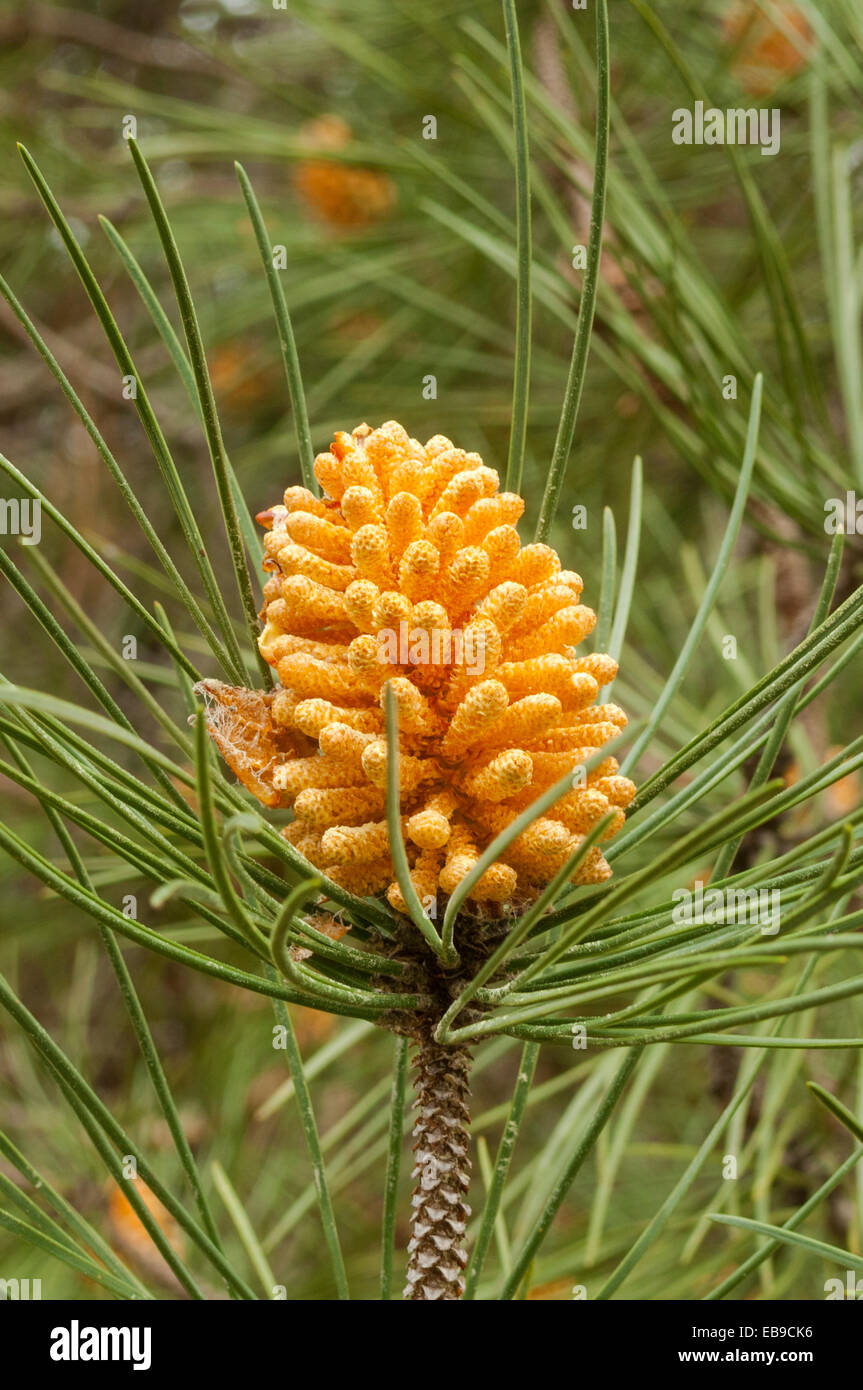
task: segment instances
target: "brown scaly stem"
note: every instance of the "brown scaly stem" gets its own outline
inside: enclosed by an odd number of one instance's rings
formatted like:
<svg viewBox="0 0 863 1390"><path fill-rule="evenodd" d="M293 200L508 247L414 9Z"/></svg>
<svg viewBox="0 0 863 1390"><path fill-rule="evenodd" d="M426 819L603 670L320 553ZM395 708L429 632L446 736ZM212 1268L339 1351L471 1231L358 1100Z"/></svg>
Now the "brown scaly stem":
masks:
<svg viewBox="0 0 863 1390"><path fill-rule="evenodd" d="M465 1236L470 1209L466 1200L470 1183L469 1135L470 1051L468 1047L445 1047L435 1042L430 1029L417 1040L414 1060L416 1101L413 1132L416 1161L412 1175L416 1180L412 1201L408 1270L404 1298L408 1300L456 1300L464 1293L464 1271L466 1263Z"/></svg>
<svg viewBox="0 0 863 1390"><path fill-rule="evenodd" d="M467 1256L465 1246L471 1166L469 1152L471 1045L441 1045L433 1037L443 1015L509 929L507 919L494 908L459 920L464 924L460 963L455 970L444 968L408 917L400 918L397 943L380 942L377 948L398 958L407 969L399 984L435 1001L427 1013L393 1012L381 1021L395 1033L408 1037L412 1042L415 1092L413 1138L415 1161L405 1300L458 1300L464 1291ZM470 1004L461 1016L466 1024L483 1016ZM380 979L380 989L391 988L391 981Z"/></svg>

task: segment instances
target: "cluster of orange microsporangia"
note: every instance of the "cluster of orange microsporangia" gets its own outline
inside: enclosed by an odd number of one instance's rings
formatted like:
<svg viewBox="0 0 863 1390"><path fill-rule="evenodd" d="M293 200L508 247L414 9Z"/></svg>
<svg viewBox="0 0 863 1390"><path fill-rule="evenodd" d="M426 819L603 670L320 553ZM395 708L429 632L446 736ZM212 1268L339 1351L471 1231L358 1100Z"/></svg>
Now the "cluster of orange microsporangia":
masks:
<svg viewBox="0 0 863 1390"><path fill-rule="evenodd" d="M388 682L398 707L401 820L414 885L425 904L452 893L494 837L543 792L619 733L627 718L615 704L595 705L598 690L616 676L616 661L604 654L577 655L577 647L595 626L595 614L579 602L583 583L546 544L522 545L516 527L525 504L518 495L499 491L498 473L439 435L421 445L394 422L337 434L330 451L317 457L314 470L324 496L296 486L258 520L267 526L265 568L270 570L259 650L278 674L281 687L269 695L206 682L211 734L240 780L266 805L291 808L295 818L283 833L304 857L340 885L362 896L386 893L394 908L406 909L390 857L385 807L387 756L383 707ZM619 831L635 788L609 756L513 842L503 857L484 872L469 895L478 904L505 904L534 898L601 817L614 813L604 839ZM611 871L598 846L593 846L575 877L579 884L604 881Z"/></svg>
<svg viewBox="0 0 863 1390"><path fill-rule="evenodd" d="M338 227L361 227L382 219L391 211L396 199L395 187L390 177L380 170L342 163L336 160L312 159L298 163L293 176L294 186L305 201L326 221ZM350 126L338 116L325 115L306 123L301 129L301 136L322 151L343 149L354 138Z"/></svg>
<svg viewBox="0 0 863 1390"><path fill-rule="evenodd" d="M748 3L737 0L726 8L722 16L723 35L732 47L731 72L739 79L746 90L757 96L767 96L783 81L806 66L813 52L814 32L801 8L790 0L779 0L770 7L770 12L764 12Z"/></svg>

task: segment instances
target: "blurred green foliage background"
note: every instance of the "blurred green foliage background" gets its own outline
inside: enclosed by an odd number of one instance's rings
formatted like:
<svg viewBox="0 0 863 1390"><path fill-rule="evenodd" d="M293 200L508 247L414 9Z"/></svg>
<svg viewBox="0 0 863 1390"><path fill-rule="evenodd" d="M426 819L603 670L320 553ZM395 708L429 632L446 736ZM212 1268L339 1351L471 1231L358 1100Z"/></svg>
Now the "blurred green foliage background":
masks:
<svg viewBox="0 0 863 1390"><path fill-rule="evenodd" d="M18 139L34 153L87 252L145 378L207 536L217 534L218 511L200 426L99 215L118 231L169 305L167 270L124 144L129 118L158 177L193 285L231 458L253 511L272 504L298 475L294 437L268 296L232 164L240 158L254 179L275 245L285 247L284 283L299 345L316 449L326 449L333 430L395 418L421 439L442 431L498 468L506 461L514 345L514 179L502 18L497 0L319 0L102 3L0 7L0 264L144 497L152 460L94 316L14 150ZM597 605L604 506L624 531L632 456L645 458L646 504L639 584L617 698L634 715L649 708L673 663L717 546L740 461L753 372L767 377L762 443L745 533L705 650L675 711L675 741L777 660L806 630L826 551L823 500L863 484L859 413L863 18L855 2L614 4L610 5L613 113L606 248L587 383L555 543ZM290 1299L329 1296L301 1133L272 1043L269 1005L134 952L134 971L196 1151L234 1180ZM572 249L587 242L594 101L592 16L561 0L526 0L518 6L527 69L533 183L535 315L525 497L535 519L560 408L581 284ZM4 966L96 1085L168 1166L174 1162L113 983L87 920L40 892L5 859L0 862ZM598 1169L591 1163L574 1187L537 1274L533 1297L563 1297L619 1253L661 1201L713 1121L740 1059L729 1049L677 1049L640 1098L604 1230L591 1234L586 1216ZM161 584L86 436L5 304L0 310L0 419L4 451L151 600ZM305 1056L336 1054L314 1085L356 1294L374 1293L391 1039L363 1026L307 1012L296 1017ZM0 1046L3 1128L28 1136L30 1152L122 1249L177 1291L101 1178L98 1164L21 1040L2 1032ZM761 1179L771 1219L780 1220L846 1155L848 1137L813 1106L799 1076L804 1054L781 1054L740 1120L740 1144L756 1136L740 1199ZM529 1112L522 1189L539 1193L579 1117L578 1058L542 1056L543 1101ZM781 153L674 145L670 113L702 94L715 105L781 108ZM725 1242L709 1235L680 1260L689 1231L681 1215L627 1285L628 1297L698 1297L729 1265ZM75 677L55 663L15 595L2 593L2 673L18 683L75 693ZM790 778L860 731L859 678L852 672L785 756ZM46 532L43 548L69 591L114 644L128 633L128 619L78 555ZM475 1130L493 1146L516 1066L516 1046L496 1042L479 1052ZM94 1297L85 1282L0 1235L0 1274L43 1275L46 1296ZM822 1298L818 1263L786 1254L762 1268L756 1295ZM805 822L771 826L768 844L787 844L860 801L856 782L827 792ZM822 1237L861 1251L861 1205L840 1189L821 1211ZM805 1074L860 1095L853 1057L812 1053ZM3 786L22 831L55 855L38 809L15 787ZM169 540L174 518L154 483L152 519ZM859 1030L860 1006L850 1002L834 1015L839 1033ZM160 670L139 631L139 673L158 682ZM692 1190L702 1204L720 1182L717 1165ZM849 536L843 593L856 575L858 542ZM723 634L737 635L738 663L720 659ZM569 524L575 505L587 506L587 530ZM114 884L118 902L138 886L126 876ZM722 398L725 375L737 377L737 399Z"/></svg>

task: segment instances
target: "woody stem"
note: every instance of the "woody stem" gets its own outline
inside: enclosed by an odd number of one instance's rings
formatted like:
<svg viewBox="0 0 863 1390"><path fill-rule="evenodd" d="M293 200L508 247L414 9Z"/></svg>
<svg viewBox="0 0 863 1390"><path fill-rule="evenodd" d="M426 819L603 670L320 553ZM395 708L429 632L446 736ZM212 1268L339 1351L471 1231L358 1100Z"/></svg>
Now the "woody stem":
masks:
<svg viewBox="0 0 863 1390"><path fill-rule="evenodd" d="M470 1183L469 1135L470 1049L436 1043L430 1031L418 1041L414 1058L415 1118L413 1129L415 1159L408 1269L404 1298L410 1300L459 1299L464 1291L464 1270L466 1265L465 1234L470 1210L466 1200Z"/></svg>

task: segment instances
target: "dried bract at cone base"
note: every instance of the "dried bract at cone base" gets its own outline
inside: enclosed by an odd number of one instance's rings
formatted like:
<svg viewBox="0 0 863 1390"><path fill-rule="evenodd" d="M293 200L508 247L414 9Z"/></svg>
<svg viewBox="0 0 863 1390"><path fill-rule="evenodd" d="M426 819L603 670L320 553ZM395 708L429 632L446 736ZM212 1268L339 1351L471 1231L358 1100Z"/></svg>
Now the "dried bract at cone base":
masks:
<svg viewBox="0 0 863 1390"><path fill-rule="evenodd" d="M386 816L387 754L383 708L387 684L398 706L401 816L413 885L429 912L453 893L494 838L544 791L580 766L624 727L627 717L616 704L596 705L598 691L616 675L616 662L604 653L580 654L580 645L595 627L595 614L581 602L582 580L545 544L522 545L516 526L525 505L519 496L501 491L497 472L441 435L421 444L396 423L337 434L330 451L316 457L315 472L324 496L294 486L258 519L268 528L261 653L277 672L281 688L269 695L205 682L211 732L232 770L264 805L292 809L295 819L284 833L303 857L337 883L360 896L386 894L397 911L407 909L390 858ZM531 901L560 869L599 820L612 813L605 839L619 831L635 789L610 756L587 775L574 776L572 789L523 832L474 884L470 898L492 913ZM582 861L575 882L600 883L611 873L598 845Z"/></svg>

